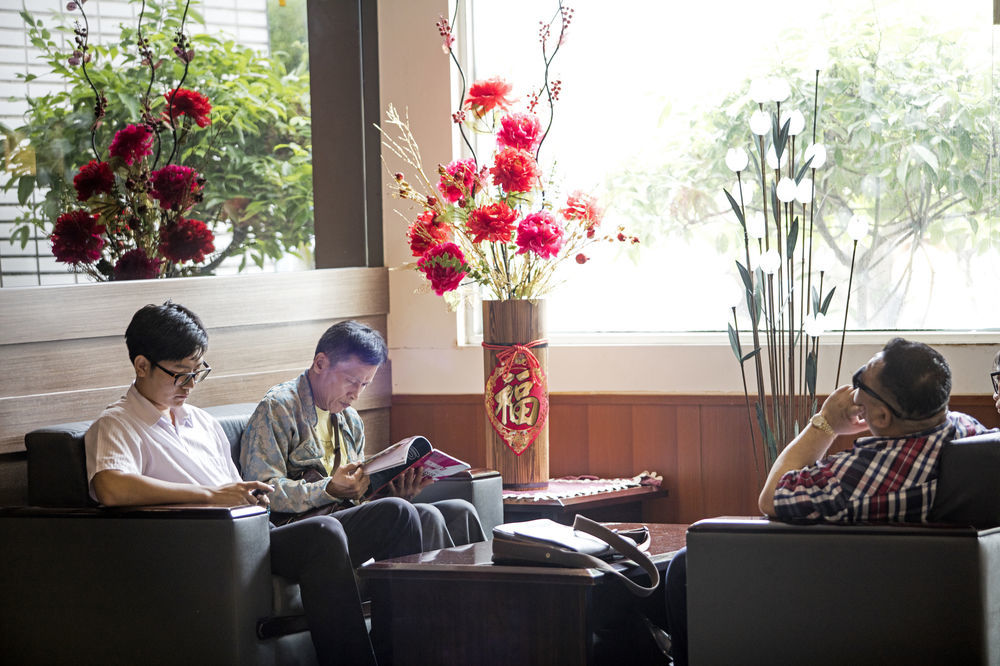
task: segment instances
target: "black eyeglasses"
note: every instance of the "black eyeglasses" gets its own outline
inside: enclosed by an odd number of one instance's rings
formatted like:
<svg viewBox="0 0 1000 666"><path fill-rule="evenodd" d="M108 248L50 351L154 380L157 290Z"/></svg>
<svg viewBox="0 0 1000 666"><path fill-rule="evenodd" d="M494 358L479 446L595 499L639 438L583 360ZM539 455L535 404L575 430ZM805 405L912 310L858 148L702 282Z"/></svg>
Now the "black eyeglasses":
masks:
<svg viewBox="0 0 1000 666"><path fill-rule="evenodd" d="M865 368L865 365L856 371L852 378L852 384L855 389L860 389L872 397L884 404L896 418L901 419L906 418L892 405L871 388L862 381L861 375Z"/></svg>
<svg viewBox="0 0 1000 666"><path fill-rule="evenodd" d="M995 393L1000 393L1000 370L993 372L990 375L994 392Z"/></svg>
<svg viewBox="0 0 1000 666"><path fill-rule="evenodd" d="M157 362L153 362L153 365L174 378L174 384L178 387L182 387L192 382L195 384L199 383L207 377L211 371L211 367L205 362L201 362L205 367L193 372L184 372L182 373L170 371L162 366Z"/></svg>

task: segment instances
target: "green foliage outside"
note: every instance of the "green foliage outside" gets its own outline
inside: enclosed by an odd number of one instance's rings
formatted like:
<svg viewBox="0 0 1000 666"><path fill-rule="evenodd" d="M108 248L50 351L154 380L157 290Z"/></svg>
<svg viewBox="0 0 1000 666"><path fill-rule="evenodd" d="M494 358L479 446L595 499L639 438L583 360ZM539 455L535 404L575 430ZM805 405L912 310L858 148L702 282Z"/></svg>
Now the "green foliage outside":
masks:
<svg viewBox="0 0 1000 666"><path fill-rule="evenodd" d="M189 141L180 146L181 161L205 176L204 202L197 208L216 234L230 232L233 240L226 248L216 246L217 254L198 272L211 273L227 256L241 256L241 269L251 262L261 266L265 259L307 252L313 233L313 212L309 76L306 50L287 37L277 57L266 58L228 39L208 34L201 15L189 9L186 27L195 55L184 86L206 94L212 103L212 124L204 130L188 135ZM24 247L33 233L44 233L47 226L76 199L72 180L78 168L92 158L90 128L93 121L94 94L79 68L66 63L72 51L72 25L47 26L27 12L22 12L31 43L40 50L54 75L71 83L69 90L30 98L24 126L14 129L3 127L0 185L5 190L16 189L23 212L12 235ZM136 51L136 25L122 24L120 43L91 44L92 60L86 69L91 79L109 100L107 114L97 132L96 146L104 152L118 129L141 118L141 95L148 85L149 69L143 67ZM183 0L148 2L142 30L159 62L152 96L156 113L164 106L163 92L179 80L184 66L172 54L172 38L180 23ZM59 33L65 34L68 46L60 46Z"/></svg>
<svg viewBox="0 0 1000 666"><path fill-rule="evenodd" d="M838 41L828 45L830 67L820 73L818 142L825 144L830 156L826 167L816 171L815 233L818 241L841 264L833 272L846 278L852 246L844 232L851 215L866 214L873 222L871 234L859 247L851 309L853 324L864 328L877 315L881 322L893 322L904 302L927 297L910 285L920 264L936 266L931 248L948 248L950 261L939 269L967 271L970 258L990 250L990 238L984 222L998 215L998 202L989 196L990 162L997 160L997 119L990 98L989 71L969 68L970 54L961 33L929 38L933 25L877 25L872 16L839 16ZM746 123L756 106L747 95L751 83L748 79L705 115L691 118L690 130L673 137L661 164L611 175L609 186L617 207L650 245L714 232L718 251L739 258L743 244L742 229L722 194L724 187L735 194L736 178L723 161L728 148L743 146L752 157L743 184L754 190L750 210L761 211L762 195L753 182L759 154ZM787 79L793 90L784 107L803 111L807 129L797 137L796 155L811 142L815 80L807 70L810 44L791 32L776 43L783 62L772 73Z"/></svg>

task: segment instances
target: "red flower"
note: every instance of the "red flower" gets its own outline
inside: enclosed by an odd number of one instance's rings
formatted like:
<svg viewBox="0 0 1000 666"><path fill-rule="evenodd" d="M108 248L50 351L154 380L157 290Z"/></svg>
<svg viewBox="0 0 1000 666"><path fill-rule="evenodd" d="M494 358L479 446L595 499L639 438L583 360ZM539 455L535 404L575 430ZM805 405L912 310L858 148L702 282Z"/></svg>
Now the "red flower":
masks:
<svg viewBox="0 0 1000 666"><path fill-rule="evenodd" d="M214 252L214 235L204 222L194 219L179 218L175 224L161 227L159 237L159 250L162 255L175 262L180 263L190 260L196 263L204 261L205 255Z"/></svg>
<svg viewBox="0 0 1000 666"><path fill-rule="evenodd" d="M417 263L417 269L424 273L427 278L431 283L432 288L437 295L442 295L446 292L456 289L465 277L467 268L464 256L459 247L454 242L446 242L431 247Z"/></svg>
<svg viewBox="0 0 1000 666"><path fill-rule="evenodd" d="M456 160L443 167L439 167L439 171L443 170L438 188L446 200L453 203L462 198L474 195L478 185L475 160L471 159Z"/></svg>
<svg viewBox="0 0 1000 666"><path fill-rule="evenodd" d="M464 105L467 109L471 109L479 118L497 107L508 109L512 101L508 96L511 92L513 87L499 76L488 79L474 82L470 87Z"/></svg>
<svg viewBox="0 0 1000 666"><path fill-rule="evenodd" d="M495 183L501 187L508 193L530 191L541 176L541 172L533 156L528 151L508 147L497 153L495 160L495 166L490 169Z"/></svg>
<svg viewBox="0 0 1000 666"><path fill-rule="evenodd" d="M523 254L530 251L542 258L550 258L556 255L562 246L564 239L564 231L552 214L546 211L529 214L518 226L516 242L519 248L518 254Z"/></svg>
<svg viewBox="0 0 1000 666"><path fill-rule="evenodd" d="M527 113L515 113L502 117L501 122L501 128L497 134L497 141L500 146L516 148L531 152L536 149L541 139L541 124L539 119L535 114Z"/></svg>
<svg viewBox="0 0 1000 666"><path fill-rule="evenodd" d="M588 238L593 238L596 230L603 218L604 210L596 204L596 197L579 191L575 191L567 197L566 208L559 210L563 217L568 221L580 220L586 229Z"/></svg>
<svg viewBox="0 0 1000 666"><path fill-rule="evenodd" d="M113 280L153 279L157 277L162 263L161 259L148 257L144 249L136 248L124 253L113 268Z"/></svg>
<svg viewBox="0 0 1000 666"><path fill-rule="evenodd" d="M114 177L109 165L105 162L92 160L86 165L82 166L72 182L77 192L77 200L86 201L98 193L111 194L114 182Z"/></svg>
<svg viewBox="0 0 1000 666"><path fill-rule="evenodd" d="M130 124L117 132L109 148L109 152L112 157L120 157L130 166L137 160L141 160L144 156L152 154L153 135L147 127L143 125Z"/></svg>
<svg viewBox="0 0 1000 666"><path fill-rule="evenodd" d="M200 186L197 182L198 173L189 167L178 165L169 165L152 172L150 178L153 188L150 194L153 198L158 199L161 207L165 210L184 210L191 207L194 203L190 193L200 190Z"/></svg>
<svg viewBox="0 0 1000 666"><path fill-rule="evenodd" d="M203 128L211 124L210 113L212 108L208 97L196 91L181 88L164 93L168 107L163 114L165 120L169 121L171 108L175 121L182 115L186 115L194 120L198 126Z"/></svg>
<svg viewBox="0 0 1000 666"><path fill-rule="evenodd" d="M73 264L89 264L98 260L101 256L100 250L106 244L101 235L105 230L105 226L97 223L98 217L91 214L84 210L75 210L62 214L57 218L54 229L49 238L52 243L53 254L58 262Z"/></svg>
<svg viewBox="0 0 1000 666"><path fill-rule="evenodd" d="M429 248L451 239L452 235L450 227L438 221L436 215L433 211L427 210L420 214L415 222L410 225L407 230L407 236L412 255L416 257L422 257Z"/></svg>
<svg viewBox="0 0 1000 666"><path fill-rule="evenodd" d="M518 214L504 202L499 202L477 208L470 213L467 223L468 229L474 236L473 242L478 243L484 240L492 242L510 242L514 223Z"/></svg>

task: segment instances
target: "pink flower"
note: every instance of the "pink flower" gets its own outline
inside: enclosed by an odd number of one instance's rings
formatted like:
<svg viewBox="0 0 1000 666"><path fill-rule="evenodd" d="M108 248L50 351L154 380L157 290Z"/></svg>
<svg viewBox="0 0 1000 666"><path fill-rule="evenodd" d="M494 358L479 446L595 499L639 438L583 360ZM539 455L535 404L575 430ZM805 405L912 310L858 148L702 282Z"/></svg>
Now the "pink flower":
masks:
<svg viewBox="0 0 1000 666"><path fill-rule="evenodd" d="M517 192L527 192L532 189L542 174L533 156L525 150L508 147L498 152L495 158L495 166L490 169L494 182L508 193Z"/></svg>
<svg viewBox="0 0 1000 666"><path fill-rule="evenodd" d="M506 202L498 202L477 208L470 213L467 223L468 229L474 236L473 242L478 243L484 240L492 242L510 242L514 223L518 215Z"/></svg>
<svg viewBox="0 0 1000 666"><path fill-rule="evenodd" d="M161 259L148 257L144 249L138 248L127 251L119 260L113 268L113 280L153 279L157 277L162 263Z"/></svg>
<svg viewBox="0 0 1000 666"><path fill-rule="evenodd" d="M564 239L564 231L552 214L546 211L542 211L528 215L518 226L516 242L519 249L517 254L523 254L530 251L542 258L550 258L556 255L562 246Z"/></svg>
<svg viewBox="0 0 1000 666"><path fill-rule="evenodd" d="M109 152L112 157L121 157L127 165L132 165L135 161L140 160L145 156L152 154L153 134L146 126L131 124L117 132L109 148Z"/></svg>
<svg viewBox="0 0 1000 666"><path fill-rule="evenodd" d="M416 257L422 257L429 248L451 239L452 235L451 228L439 221L434 211L426 210L407 228L407 236L412 255Z"/></svg>
<svg viewBox="0 0 1000 666"><path fill-rule="evenodd" d="M474 82L470 87L464 104L465 108L471 109L480 118L497 107L508 109L513 101L509 97L513 87L500 77L494 77Z"/></svg>
<svg viewBox="0 0 1000 666"><path fill-rule="evenodd" d="M446 242L431 247L417 263L417 269L424 273L427 278L431 283L431 287L437 295L441 295L458 287L466 275L467 268L464 255L458 246L452 242Z"/></svg>
<svg viewBox="0 0 1000 666"><path fill-rule="evenodd" d="M207 96L196 91L180 88L175 91L171 90L164 94L168 107L163 113L164 119L169 122L170 114L170 108L172 108L175 121L182 115L186 115L193 119L199 127L203 128L211 124L210 112L212 107Z"/></svg>
<svg viewBox="0 0 1000 666"><path fill-rule="evenodd" d="M62 214L57 218L54 229L49 238L52 243L52 252L58 262L73 264L90 264L100 259L101 255L100 249L106 244L101 236L105 231L105 226L97 223L98 217L91 214L84 210L75 210Z"/></svg>
<svg viewBox="0 0 1000 666"><path fill-rule="evenodd" d="M149 195L158 200L162 209L167 210L184 210L191 207L194 202L191 194L200 190L200 186L197 181L199 176L196 171L189 167L178 165L168 165L151 173L150 178L153 188Z"/></svg>
<svg viewBox="0 0 1000 666"><path fill-rule="evenodd" d="M214 235L204 222L194 219L179 218L174 224L161 227L159 237L159 252L172 261L180 263L190 260L196 263L204 261L205 255L214 252Z"/></svg>
<svg viewBox="0 0 1000 666"><path fill-rule="evenodd" d="M475 160L471 159L456 160L443 167L439 167L439 171L443 170L438 188L446 200L453 203L462 198L471 197L478 188L478 180Z"/></svg>
<svg viewBox="0 0 1000 666"><path fill-rule="evenodd" d="M96 160L92 160L87 164L81 167L72 181L77 192L77 200L86 201L98 193L111 194L114 182L114 177L109 165L105 162L100 162Z"/></svg>
<svg viewBox="0 0 1000 666"><path fill-rule="evenodd" d="M539 118L533 113L514 113L504 116L501 120L501 128L497 134L497 141L500 146L516 148L531 152L536 149L541 139L541 124Z"/></svg>
<svg viewBox="0 0 1000 666"><path fill-rule="evenodd" d="M580 221L586 230L588 239L593 237L603 218L604 210L597 205L595 197L580 191L575 191L567 197L566 207L560 210L561 215L568 221Z"/></svg>

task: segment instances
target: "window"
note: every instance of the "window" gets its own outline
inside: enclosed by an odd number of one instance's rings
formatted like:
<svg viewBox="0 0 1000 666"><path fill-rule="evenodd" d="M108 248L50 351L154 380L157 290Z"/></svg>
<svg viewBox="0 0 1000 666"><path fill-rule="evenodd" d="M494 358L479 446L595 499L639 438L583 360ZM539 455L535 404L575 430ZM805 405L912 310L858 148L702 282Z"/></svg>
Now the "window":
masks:
<svg viewBox="0 0 1000 666"><path fill-rule="evenodd" d="M857 214L872 220L872 231L858 244L850 300L849 329L979 329L1000 327L996 290L1000 282L1000 173L997 169L1000 97L994 82L1000 68L1000 27L993 26L987 0L922 1L857 0L667 3L656 0L633 0L628 3L576 0L568 38L553 67L563 86L554 125L540 156L548 171L553 161L567 189L588 188L602 192L608 209L605 225L625 224L644 240L635 257L612 248L585 265L567 265L564 284L549 302L550 333L704 331L724 330L742 285L734 262L743 254L742 232L722 189L736 190L735 175L725 167L726 150L740 144L750 149L747 122L755 106L747 95L751 80L775 75L789 82L793 92L782 108L801 110L809 128L813 117L813 61L818 51L827 59L819 78L818 139L830 153L827 167L817 170L814 259L827 265L826 284L838 287L830 310L832 330L841 328L852 250L846 223ZM472 79L503 75L523 95L541 80L536 24L556 3L513 0L504 3L474 2L470 13L474 34ZM752 209L763 201L751 167L743 182Z"/></svg>
<svg viewBox="0 0 1000 666"><path fill-rule="evenodd" d="M190 79L202 84L209 69L218 74L212 80L241 86L238 104L227 105L214 98L213 122L218 133L213 160L207 158L201 171L207 178L205 202L194 210L215 226L215 252L235 247L212 272L219 274L234 273L243 266L283 270L306 267L312 263L312 172L305 0L198 0L192 2L186 30L197 53ZM4 149L8 157L14 145L27 145L31 130L19 131L26 123L29 99L68 91L64 77L53 74L19 13L24 5L34 18L42 22L60 51L69 56L72 33L59 30L59 26L71 27L79 12L69 11L65 0L49 0L27 3L11 0L0 4L0 122L4 130ZM86 281L86 276L70 272L52 256L47 238L51 228L53 202L45 206L46 189L39 184L24 207L18 204L18 176L11 178L10 164L5 161L0 183L8 188L0 191L0 286L30 286ZM132 29L136 24L141 4L124 0L106 0L86 3L91 45L119 45L122 26ZM36 176L47 167L60 178L71 180L83 155L72 146L67 152L66 164L37 162L28 172ZM70 143L72 118L53 122L54 132L46 132L45 141ZM221 218L238 221L237 226L253 240L252 245L233 245L232 225ZM46 220L41 227L31 226L26 246L13 236L30 220ZM147 18L159 8L179 5L173 0L147 4ZM244 109L234 116L236 106ZM112 106L120 101L111 96ZM271 61L261 62L270 53Z"/></svg>

